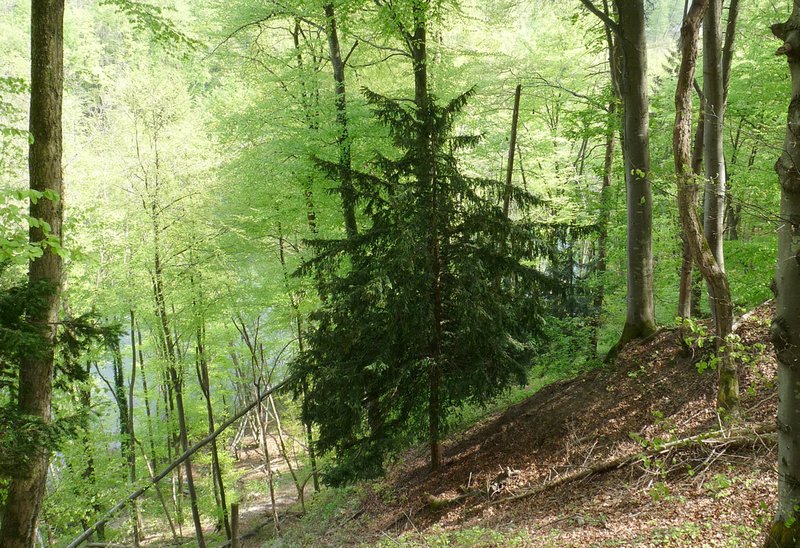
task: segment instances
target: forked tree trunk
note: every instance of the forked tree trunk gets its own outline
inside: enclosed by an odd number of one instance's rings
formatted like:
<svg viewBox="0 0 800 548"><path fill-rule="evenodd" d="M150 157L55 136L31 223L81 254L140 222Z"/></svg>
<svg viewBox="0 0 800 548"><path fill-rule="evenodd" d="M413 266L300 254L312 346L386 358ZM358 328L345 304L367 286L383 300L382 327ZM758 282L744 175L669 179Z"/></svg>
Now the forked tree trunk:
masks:
<svg viewBox="0 0 800 548"><path fill-rule="evenodd" d="M52 235L60 241L63 215L62 148L63 34L64 0L31 0L31 78L30 131L32 139L29 149L30 190L55 193L57 200L43 198L30 205L30 215L49 224ZM52 384L56 325L62 281L62 259L52 248L45 246L41 256L30 261L28 278L32 287L46 291L41 305L29 311L29 320L35 325L42 340L40 352L25 357L20 365L18 403L19 412L49 423L51 419ZM49 454L47 447L39 447L24 468L17 473L10 483L0 525L0 548L28 548L34 546L39 515L44 494L48 468ZM29 237L32 244L42 242L46 236L40 227L31 227Z"/></svg>
<svg viewBox="0 0 800 548"><path fill-rule="evenodd" d="M728 347L728 336L732 333L733 313L727 276L715 259L702 231L702 227L695 206L698 190L697 180L690 168L690 154L692 95L691 84L695 71L700 20L709 0L694 0L692 6L684 19L682 30L682 59L675 96L676 118L673 139L673 149L678 191L678 205L683 232L693 257L705 279L717 298L712 302L715 318L719 379L717 406L729 416L738 410L738 371Z"/></svg>
<svg viewBox="0 0 800 548"><path fill-rule="evenodd" d="M795 0L791 15L786 23L772 25L772 32L785 43L776 53L787 56L791 79L791 99L788 111L787 127L783 151L775 166L781 184L781 221L778 231L778 257L775 281L776 295L776 316L772 324L771 337L777 353L778 364L778 504L776 519L765 546L782 548L795 547L800 543L800 446L800 392L797 388L800 384L800 170L800 148L798 144L800 137L800 0Z"/></svg>

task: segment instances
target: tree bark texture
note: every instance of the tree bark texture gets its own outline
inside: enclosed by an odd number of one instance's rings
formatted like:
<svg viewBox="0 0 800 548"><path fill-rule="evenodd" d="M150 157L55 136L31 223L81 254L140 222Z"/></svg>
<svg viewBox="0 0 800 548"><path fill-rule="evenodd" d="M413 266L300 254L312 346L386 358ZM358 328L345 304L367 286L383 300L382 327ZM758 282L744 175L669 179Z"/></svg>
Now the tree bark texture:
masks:
<svg viewBox="0 0 800 548"><path fill-rule="evenodd" d="M30 205L30 216L48 222L54 235L60 242L63 214L62 145L63 42L64 0L31 0L31 94L29 128L33 139L29 149L30 189L39 192L50 191L58 196L59 200L41 199ZM22 413L50 423L55 335L62 280L62 259L51 247L45 247L42 256L31 260L29 266L29 284L47 291L43 305L30 313L28 320L37 325L42 341L42 351L25 359L20 365L18 404ZM0 548L28 548L33 546L46 483L49 457L49 449L42 446L10 483L0 526ZM29 236L32 243L42 242L46 236L40 227L31 227Z"/></svg>
<svg viewBox="0 0 800 548"><path fill-rule="evenodd" d="M787 57L791 78L791 99L788 110L787 127L783 150L775 166L781 188L781 209L778 233L778 255L775 281L776 295L776 315L771 328L771 336L778 359L778 505L775 522L765 546L789 547L800 545L800 513L797 509L800 504L800 392L800 288L800 172L797 167L800 163L800 44L800 0L794 0L792 13L787 22L773 25L772 32L784 43L776 53Z"/></svg>
<svg viewBox="0 0 800 548"><path fill-rule="evenodd" d="M625 325L619 342L608 358L613 358L618 350L631 340L648 336L656 330L654 310L652 236L652 195L650 179L649 126L649 107L645 28L645 9L643 0L615 0L619 19L616 28L618 33L622 60L621 93L623 104L623 151L627 197L627 312Z"/></svg>
<svg viewBox="0 0 800 548"><path fill-rule="evenodd" d="M717 406L729 415L738 409L738 371L728 349L728 337L733 331L733 313L727 276L715 259L702 231L702 227L695 208L698 190L697 180L690 168L690 154L692 95L691 84L695 71L700 20L705 9L707 0L694 0L692 6L684 19L682 30L682 57L675 97L676 117L673 138L673 150L678 191L678 205L683 232L693 257L705 279L717 297L712 303L715 319L719 380Z"/></svg>
<svg viewBox="0 0 800 548"><path fill-rule="evenodd" d="M725 105L722 63L722 41L721 22L722 0L710 0L703 22L703 86L704 104L704 133L703 138L705 177L704 221L704 233L714 257L720 267L724 272L724 257L723 246L726 180L726 170L723 143L723 128ZM714 300L713 288L709 285L709 297Z"/></svg>

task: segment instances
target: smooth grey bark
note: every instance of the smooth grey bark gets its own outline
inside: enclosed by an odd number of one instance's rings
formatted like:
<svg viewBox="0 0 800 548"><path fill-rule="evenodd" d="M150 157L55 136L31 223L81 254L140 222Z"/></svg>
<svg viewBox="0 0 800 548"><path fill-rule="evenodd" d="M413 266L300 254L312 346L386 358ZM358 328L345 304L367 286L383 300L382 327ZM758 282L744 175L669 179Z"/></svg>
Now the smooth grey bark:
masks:
<svg viewBox="0 0 800 548"><path fill-rule="evenodd" d="M645 337L656 331L654 308L653 284L652 223L652 193L650 180L649 125L649 106L645 26L645 9L643 0L615 0L618 23L613 27L618 35L622 62L621 66L620 91L623 103L623 152L627 198L627 308L626 321L619 341L609 353L607 360L613 360L620 349L631 340Z"/></svg>
<svg viewBox="0 0 800 548"><path fill-rule="evenodd" d="M722 0L710 0L703 22L703 75L704 115L704 133L703 138L705 175L706 179L704 205L704 234L716 261L724 271L724 255L723 246L726 182L726 170L723 143L723 128L725 108L724 86L722 64L722 31L721 22ZM716 298L709 286L709 298Z"/></svg>
<svg viewBox="0 0 800 548"><path fill-rule="evenodd" d="M778 49L777 54L786 56L791 77L791 99L788 110L787 125L783 150L775 166L781 187L780 224L778 228L778 249L775 281L776 303L776 315L771 328L771 338L777 354L778 364L778 502L776 517L765 546L782 548L800 545L800 513L797 509L800 504L800 415L797 411L800 407L800 169L800 77L800 0L794 0L792 12L787 22L772 25L772 33L785 43Z"/></svg>
<svg viewBox="0 0 800 548"><path fill-rule="evenodd" d="M29 147L29 169L30 189L39 192L49 191L58 196L58 200L42 199L30 204L30 215L50 224L51 235L61 241L63 210L62 145L63 47L64 0L31 0L31 84L29 130L33 139ZM20 413L34 417L47 423L51 422L51 404L56 326L62 283L62 258L50 247L45 245L42 256L30 260L28 278L31 287L47 289L42 305L29 312L29 319L37 328L42 341L41 352L25 357L20 365L18 403ZM45 489L49 458L49 448L40 447L25 466L11 481L0 523L0 548L28 548L34 546L38 521ZM40 227L30 227L29 240L34 244L42 242L47 236Z"/></svg>

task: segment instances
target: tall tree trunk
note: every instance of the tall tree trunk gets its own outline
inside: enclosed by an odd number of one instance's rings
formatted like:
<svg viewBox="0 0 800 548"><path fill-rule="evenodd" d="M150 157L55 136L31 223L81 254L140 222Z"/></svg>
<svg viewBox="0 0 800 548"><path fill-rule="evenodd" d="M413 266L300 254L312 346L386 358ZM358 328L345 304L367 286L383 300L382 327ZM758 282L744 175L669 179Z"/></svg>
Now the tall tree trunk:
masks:
<svg viewBox="0 0 800 548"><path fill-rule="evenodd" d="M682 260L680 272L678 308L678 316L685 319L696 315L702 290L701 286L702 280L696 279L692 254L685 235L681 230L682 252ZM691 152L691 171L696 176L701 175L703 168L704 146L703 148L705 105L704 96L695 79L694 84L700 100L700 107Z"/></svg>
<svg viewBox="0 0 800 548"><path fill-rule="evenodd" d="M615 0L619 19L615 28L619 35L622 62L621 83L621 94L623 102L623 150L627 197L627 284L628 288L626 321L619 341L609 353L607 360L613 360L621 348L631 340L648 336L656 330L654 310L653 289L652 220L652 194L650 181L649 126L649 108L645 28L644 0Z"/></svg>
<svg viewBox="0 0 800 548"><path fill-rule="evenodd" d="M129 396L132 401L132 391L126 394L127 389L124 377L124 366L119 341L115 340L113 344L112 351L112 358L114 378L114 398L118 408L119 424L121 443L121 452L127 466L126 476L131 485L135 484L135 451L131 429L132 425L132 406L129 402ZM130 512L131 530L133 537L134 545L138 546L139 538L138 523L135 504L132 502L129 508ZM132 371L135 371L135 362L134 360Z"/></svg>
<svg viewBox="0 0 800 548"><path fill-rule="evenodd" d="M722 64L722 35L721 24L722 0L709 0L709 5L704 17L703 28L703 93L705 101L704 128L703 144L704 148L704 163L706 179L704 205L704 234L714 257L720 269L724 271L724 256L723 247L726 177L723 141L723 127L725 106ZM716 299L713 288L709 284L709 299ZM712 311L716 308L712 305Z"/></svg>
<svg viewBox="0 0 800 548"><path fill-rule="evenodd" d="M775 521L765 546L783 548L794 547L800 544L800 435L800 391L796 390L800 383L800 235L800 147L798 143L800 139L800 0L794 0L792 12L787 22L773 25L772 32L785 43L776 53L786 55L791 76L791 100L789 104L786 133L783 151L775 167L781 184L781 223L778 230L778 257L775 281L776 295L776 316L772 324L771 337L777 353L778 364L778 506Z"/></svg>
<svg viewBox="0 0 800 548"><path fill-rule="evenodd" d="M619 125L618 106L621 101L621 55L618 38L606 24L604 30L606 41L608 57L610 82L614 98L609 102L607 107L608 119L606 134L600 203L601 208L598 223L598 232L596 270L598 275L598 286L593 299L594 318L592 341L593 353L597 356L601 328L602 324L606 282L608 237L608 229L611 213L611 188L613 176L614 151L616 147L617 131L621 133ZM603 12L605 16L610 18L609 0L603 0Z"/></svg>
<svg viewBox="0 0 800 548"><path fill-rule="evenodd" d="M154 200L151 211L154 234L154 270L153 274L154 288L154 299L163 334L166 353L168 381L168 385L174 397L178 420L178 433L181 449L184 453L188 448L187 428L183 396L183 383L179 368L176 345L172 334L163 286L163 267L160 256L159 242L161 228L158 217L158 207ZM200 548L205 548L205 544L198 506L191 464L191 459L187 459L184 464L191 509L197 542Z"/></svg>
<svg viewBox="0 0 800 548"><path fill-rule="evenodd" d="M715 317L717 355L719 359L719 384L717 396L717 407L729 416L738 410L738 371L728 347L728 336L732 333L733 313L727 276L716 260L702 232L702 228L695 207L698 190L695 174L690 170L690 151L692 98L691 85L695 70L700 20L709 0L694 0L682 26L682 58L675 97L676 117L673 140L673 148L677 180L678 204L683 231L694 259L707 282L717 297L712 303Z"/></svg>
<svg viewBox="0 0 800 548"><path fill-rule="evenodd" d="M52 236L61 241L63 212L62 145L63 41L64 0L31 0L31 94L29 127L32 139L29 149L29 170L31 191L50 192L58 196L57 200L43 198L30 205L30 215L49 224ZM31 287L46 291L41 306L29 311L28 321L35 325L42 340L41 351L22 360L19 375L18 407L20 412L49 423L51 419L51 401L56 324L62 283L62 259L51 247L45 245L42 256L30 260L28 277ZM35 543L38 520L45 489L49 457L48 447L39 447L28 463L10 482L0 525L0 548L30 548ZM31 244L40 244L46 236L40 226L31 227L29 236Z"/></svg>
<svg viewBox="0 0 800 548"><path fill-rule="evenodd" d="M215 422L210 390L210 380L208 368L208 363L205 350L205 320L202 316L196 334L198 375L206 406L209 435L215 431ZM225 488L222 475L216 438L214 438L211 443L212 468L213 480L218 497L219 509L221 513L223 525L227 538L231 540L231 533L227 505Z"/></svg>
<svg viewBox="0 0 800 548"><path fill-rule="evenodd" d="M130 315L131 365L127 404L128 410L128 422L127 429L130 439L130 444L128 458L129 483L133 487L136 482L135 425L134 422L134 393L136 380L137 366L137 352L135 326L135 313L131 308ZM134 538L134 546L138 547L141 537L141 526L142 522L141 518L140 507L138 501L132 501L131 505L132 523Z"/></svg>
<svg viewBox="0 0 800 548"><path fill-rule="evenodd" d="M441 286L442 265L441 261L438 210L438 183L435 176L435 160L433 156L432 143L433 130L429 113L430 103L428 84L427 29L427 12L429 6L427 1L413 3L412 7L413 17L413 33L408 41L411 46L412 63L415 85L415 105L417 110L420 130L417 139L418 166L416 176L421 188L427 189L430 195L430 234L427 251L431 267L431 292L432 320L431 357L428 374L429 390L428 414L429 424L429 440L432 470L436 470L442 465L441 440L441 394L442 328L443 316Z"/></svg>
<svg viewBox="0 0 800 548"><path fill-rule="evenodd" d="M332 66L335 85L335 99L336 121L338 127L336 139L339 151L339 170L340 190L345 227L348 238L356 236L358 231L355 213L355 196L352 184L352 167L351 140L349 135L345 75L345 61L342 56L334 6L333 2L324 2L323 7L326 21L325 28L328 40L330 61Z"/></svg>
<svg viewBox="0 0 800 548"><path fill-rule="evenodd" d="M612 100L608 104L609 126L607 130L605 143L602 182L600 198L600 215L598 223L599 231L597 243L597 250L596 269L599 279L599 283L593 299L594 316L592 342L594 354L597 355L605 294L605 276L607 268L607 252L608 228L610 220L611 198L611 192L614 152L616 140L615 129L611 126L616 116L616 102Z"/></svg>
<svg viewBox="0 0 800 548"><path fill-rule="evenodd" d="M505 185L503 197L503 213L504 217L509 218L511 201L513 174L516 149L518 126L519 115L522 86L518 84L515 90L515 94L512 118L512 122L507 163Z"/></svg>

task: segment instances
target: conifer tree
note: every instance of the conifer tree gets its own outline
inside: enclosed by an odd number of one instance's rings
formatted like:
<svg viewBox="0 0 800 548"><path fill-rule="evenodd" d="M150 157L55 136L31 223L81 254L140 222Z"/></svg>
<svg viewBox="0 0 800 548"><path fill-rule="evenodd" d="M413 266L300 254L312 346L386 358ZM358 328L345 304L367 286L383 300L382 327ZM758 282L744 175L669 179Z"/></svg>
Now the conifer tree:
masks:
<svg viewBox="0 0 800 548"><path fill-rule="evenodd" d="M367 91L367 97L378 119L385 125L400 154L397 158L378 155L373 165L378 175L354 172L354 189L370 222L356 238L311 241L317 255L302 268L316 273L324 299L307 339L308 347L294 362L295 371L312 379L307 400L306 418L319 425L319 450L335 454L335 464L326 477L332 484L381 473L384 457L401 443L427 436L430 447L439 446L441 433L432 423L445 425L451 412L466 401L485 402L514 382L523 382L540 324L540 292L550 280L530 265L532 260L548 253L540 233L543 227L504 216L501 205L488 197L500 189L496 181L465 176L458 166L457 153L477 143L477 136L454 136L454 124L473 91L462 94L442 107L431 97L426 110ZM532 195L513 187L512 201L520 210L538 203ZM417 145L420 132L430 132L430 148L422 156ZM337 164L319 162L332 177L337 173ZM422 167L428 171L427 183L418 176ZM437 253L441 263L434 266Z"/></svg>

